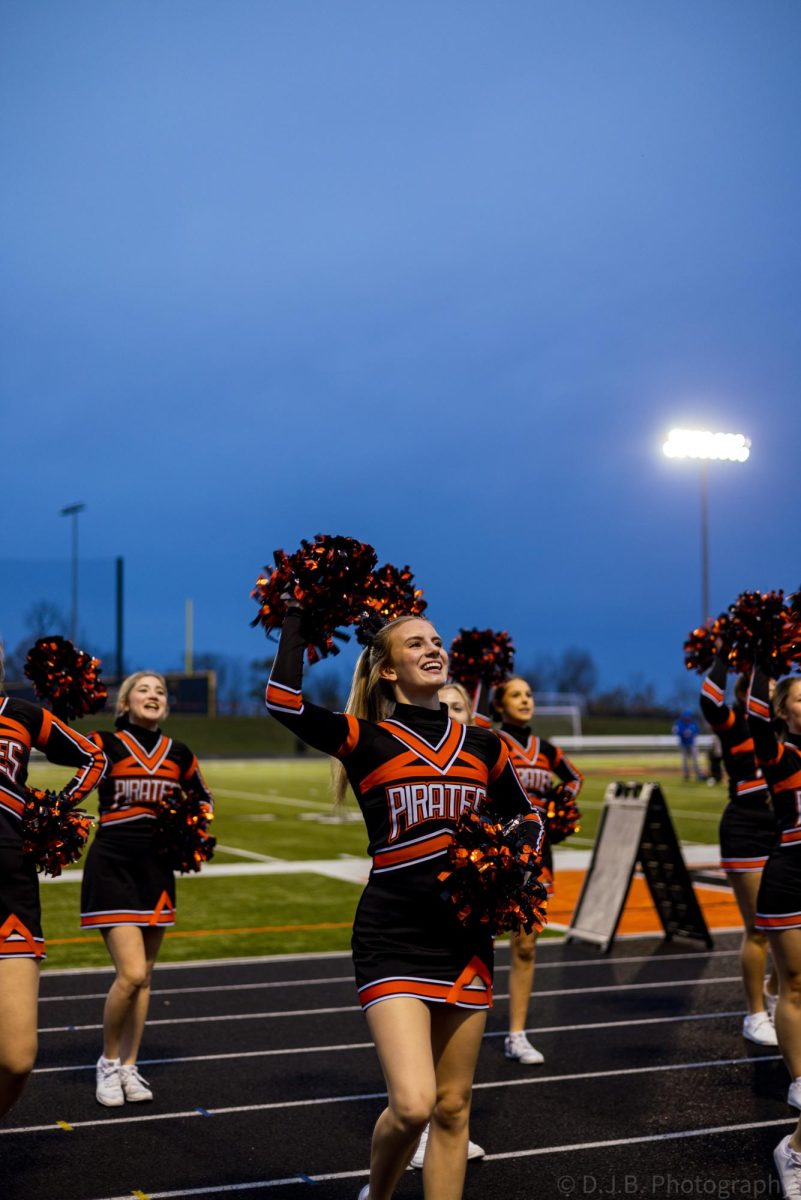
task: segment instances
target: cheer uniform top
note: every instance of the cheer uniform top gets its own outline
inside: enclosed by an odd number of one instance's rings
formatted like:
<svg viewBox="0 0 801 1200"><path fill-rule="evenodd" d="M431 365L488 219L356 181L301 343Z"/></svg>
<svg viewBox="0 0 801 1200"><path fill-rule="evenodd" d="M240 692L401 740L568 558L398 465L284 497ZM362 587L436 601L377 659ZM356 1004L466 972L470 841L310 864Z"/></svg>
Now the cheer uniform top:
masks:
<svg viewBox="0 0 801 1200"><path fill-rule="evenodd" d="M51 763L80 768L61 792L77 807L99 782L106 768L106 759L102 749L47 711L28 701L0 697L0 958L44 958L45 942L42 934L37 872L33 857L23 853L23 834L22 819L25 807L25 788L31 749L35 747L44 753Z"/></svg>
<svg viewBox="0 0 801 1200"><path fill-rule="evenodd" d="M535 825L533 843L537 843L541 823L515 776L506 747L494 733L451 721L443 704L436 710L398 703L391 717L376 724L308 703L302 693L303 638L300 629L301 612L293 607L287 614L265 697L272 714L306 743L341 760L364 817L373 865L354 919L352 943L356 980L362 1009L397 996L484 1010L492 1004L493 943L490 929L478 924L467 926L458 919L454 906L442 898L438 874L449 867L448 851L460 813L487 805L503 819L522 814Z"/></svg>
<svg viewBox="0 0 801 1200"><path fill-rule="evenodd" d="M771 851L764 869L757 898L756 928L765 931L801 928L801 735L787 734L783 742L778 739L773 725L767 676L755 669L747 704L748 723L754 738L756 761L761 767L771 792L779 833L779 840Z"/></svg>
<svg viewBox="0 0 801 1200"><path fill-rule="evenodd" d="M565 791L574 802L583 784L583 776L558 747L548 741L533 734L531 728L503 723L499 731L500 736L509 749L511 762L531 803L544 817L547 806L547 793L551 788L554 775L566 785ZM549 896L553 893L553 852L547 836L547 824L544 843L542 880Z"/></svg>
<svg viewBox="0 0 801 1200"><path fill-rule="evenodd" d="M110 763L108 772L99 789L99 828L88 853L83 874L80 923L83 928L107 928L122 925L143 927L166 927L175 924L175 878L173 870L159 854L155 838L157 813L160 803L180 789L199 792L203 802L213 809L213 800L198 767L197 759L188 747L155 730L144 729L123 718L117 722L117 730L92 733L91 738L104 750Z"/></svg>
<svg viewBox="0 0 801 1200"><path fill-rule="evenodd" d="M778 830L767 784L755 757L755 746L743 706L736 704L730 708L724 701L727 667L726 659L718 657L701 685L700 708L708 724L720 740L724 765L728 776L729 802L721 817L720 828L721 866L725 871L740 874L761 872L778 837Z"/></svg>

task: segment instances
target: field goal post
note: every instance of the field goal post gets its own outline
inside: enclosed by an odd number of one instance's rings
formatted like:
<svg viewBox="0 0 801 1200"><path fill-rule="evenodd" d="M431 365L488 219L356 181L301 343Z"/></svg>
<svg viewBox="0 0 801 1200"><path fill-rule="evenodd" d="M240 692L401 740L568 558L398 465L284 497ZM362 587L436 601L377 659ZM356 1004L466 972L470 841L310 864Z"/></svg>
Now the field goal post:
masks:
<svg viewBox="0 0 801 1200"><path fill-rule="evenodd" d="M570 722L572 737L582 737L582 719L586 712L587 703L585 696L575 693L535 692L534 696L535 708L535 722L538 717L549 717L564 718Z"/></svg>

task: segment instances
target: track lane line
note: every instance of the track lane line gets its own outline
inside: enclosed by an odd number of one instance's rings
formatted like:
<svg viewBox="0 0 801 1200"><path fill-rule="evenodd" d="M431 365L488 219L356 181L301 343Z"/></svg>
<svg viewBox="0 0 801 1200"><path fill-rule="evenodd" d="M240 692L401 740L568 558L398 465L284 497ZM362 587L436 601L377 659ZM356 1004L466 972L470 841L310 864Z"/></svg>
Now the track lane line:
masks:
<svg viewBox="0 0 801 1200"><path fill-rule="evenodd" d="M731 977L607 985L581 988L542 990L535 993L538 999L558 997L644 991L659 989L664 991L679 988L696 988L741 983L740 975ZM252 1013L243 1013L156 1019L148 1019L148 1026L178 1025L192 1023L196 1024L221 1021L268 1019L353 1012L361 1012L359 1004L316 1008L282 1010ZM89 1031L102 1028L102 1024L93 1024L44 1027L39 1030L40 1035L55 1033ZM495 993L494 1000L509 1000L509 993Z"/></svg>
<svg viewBox="0 0 801 1200"><path fill-rule="evenodd" d="M293 1047L203 1055L191 1055L137 1060L139 1066L171 1065L197 1062L210 1063L227 1060L313 1053L326 1053L347 1052L365 1049L374 1049L374 1042L367 1042ZM742 1010L727 1012L719 1012L627 1020L529 1028L525 1031L535 1037L547 1033L579 1033L583 1031L592 1031L708 1020L722 1020L742 1017ZM33 1073L38 1075L97 1069L94 1061L90 1063L65 1066L35 1068ZM508 1034L506 1030L484 1032L483 1040L502 1038Z"/></svg>
<svg viewBox="0 0 801 1200"><path fill-rule="evenodd" d="M283 1100L260 1104L211 1108L202 1113L195 1109L174 1112L131 1116L114 1116L69 1122L72 1130L102 1127L115 1128L120 1124L139 1124L199 1117L234 1115L249 1113L315 1107L386 1099L386 1091L379 1091L297 1100ZM754 1065L754 1061L763 1062L781 1061L781 1054L754 1058L747 1057L674 1064L651 1065L635 1068L624 1068L594 1072L574 1072L566 1074L507 1080L481 1082L473 1085L473 1091L480 1091L536 1086L547 1084L630 1077L636 1075L658 1074L696 1070L705 1070ZM51 1132L60 1128L56 1123L0 1128L0 1137L39 1132ZM796 1117L786 1119L798 1121Z"/></svg>

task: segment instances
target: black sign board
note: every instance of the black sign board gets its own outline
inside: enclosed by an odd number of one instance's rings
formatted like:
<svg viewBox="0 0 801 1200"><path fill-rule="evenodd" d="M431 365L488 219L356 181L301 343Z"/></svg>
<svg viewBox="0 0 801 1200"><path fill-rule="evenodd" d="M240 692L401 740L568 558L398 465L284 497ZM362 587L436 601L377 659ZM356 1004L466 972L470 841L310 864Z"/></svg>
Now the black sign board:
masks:
<svg viewBox="0 0 801 1200"><path fill-rule="evenodd" d="M582 940L598 944L604 952L610 949L627 899L635 867L639 863L667 938L675 936L701 940L711 947L713 943L693 888L663 793L657 783L615 783L608 785L592 857L577 905L566 934L566 940Z"/></svg>

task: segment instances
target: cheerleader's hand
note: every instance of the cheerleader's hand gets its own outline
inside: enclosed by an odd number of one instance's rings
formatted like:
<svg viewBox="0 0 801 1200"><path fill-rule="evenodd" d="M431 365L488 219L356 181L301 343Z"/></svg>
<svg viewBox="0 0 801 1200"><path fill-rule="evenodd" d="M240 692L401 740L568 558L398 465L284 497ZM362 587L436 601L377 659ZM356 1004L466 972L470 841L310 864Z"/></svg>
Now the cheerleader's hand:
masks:
<svg viewBox="0 0 801 1200"><path fill-rule="evenodd" d="M538 861L541 857L545 830L540 814L534 812L517 816L505 825L503 830L504 836L510 843L518 857L528 856L534 858Z"/></svg>

